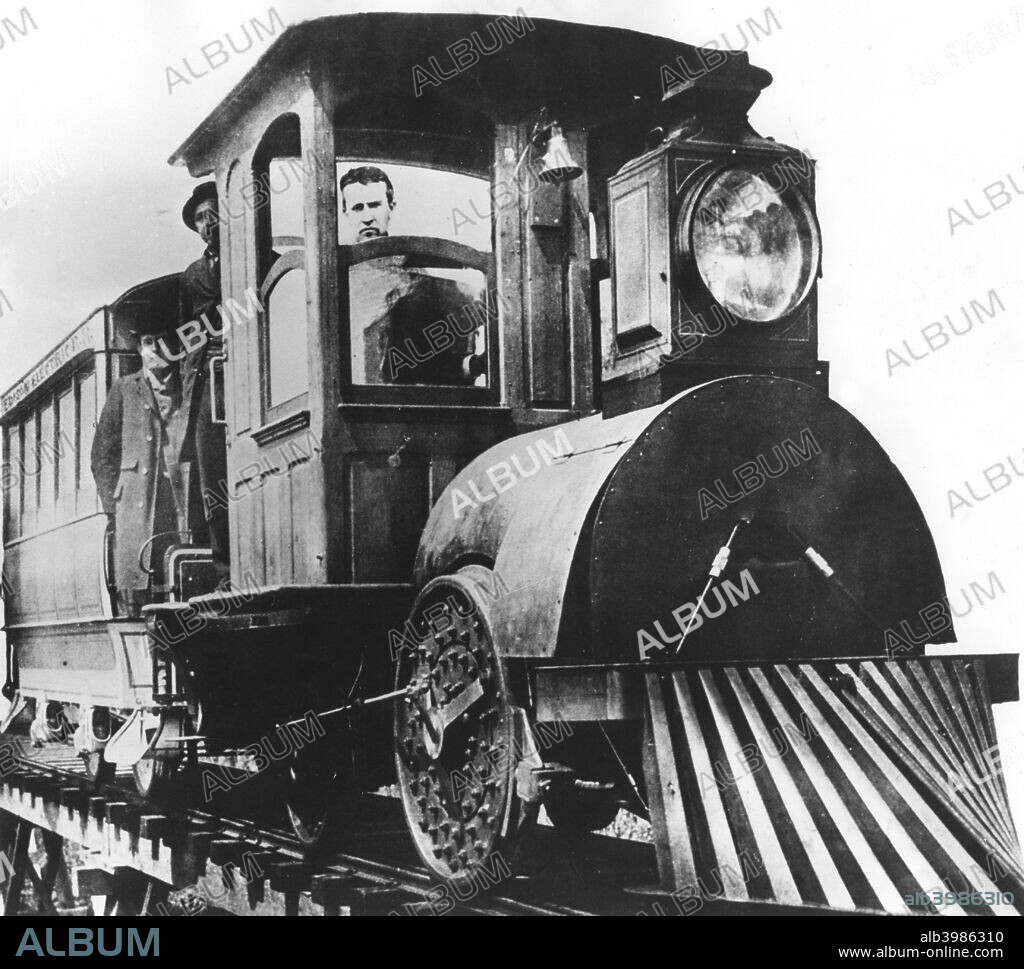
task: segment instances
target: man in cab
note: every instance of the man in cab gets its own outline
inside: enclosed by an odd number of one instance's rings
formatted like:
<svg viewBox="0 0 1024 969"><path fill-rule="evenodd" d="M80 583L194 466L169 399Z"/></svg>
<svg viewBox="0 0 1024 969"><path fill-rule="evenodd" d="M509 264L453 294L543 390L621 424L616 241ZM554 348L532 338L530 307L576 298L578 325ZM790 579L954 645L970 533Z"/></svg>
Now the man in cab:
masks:
<svg viewBox="0 0 1024 969"><path fill-rule="evenodd" d="M409 384L462 386L472 382L477 373L470 370L473 338L462 335L452 339L442 351L433 352L423 332L426 327L460 313L470 301L453 281L406 255L391 255L355 263L350 270L350 317L353 381L359 384ZM386 172L374 166L362 166L348 170L339 181L341 232L357 244L388 237L396 204L394 187Z"/></svg>

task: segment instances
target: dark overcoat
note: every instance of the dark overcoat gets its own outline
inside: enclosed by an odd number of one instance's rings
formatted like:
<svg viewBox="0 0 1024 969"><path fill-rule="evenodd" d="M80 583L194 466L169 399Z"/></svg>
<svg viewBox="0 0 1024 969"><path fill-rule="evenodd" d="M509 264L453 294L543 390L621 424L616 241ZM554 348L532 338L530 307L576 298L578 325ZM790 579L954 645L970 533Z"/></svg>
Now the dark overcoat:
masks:
<svg viewBox="0 0 1024 969"><path fill-rule="evenodd" d="M189 351L180 364L182 395L181 413L184 424L183 449L179 458L192 464L192 506L203 509L192 517L193 534L197 544L209 544L213 553L214 566L226 574L229 551L228 513L223 497L227 492L226 438L223 425L212 423L211 394L208 365L211 358L222 353L219 261L204 255L183 271L179 286L179 326L194 320L201 322L206 339L203 345Z"/></svg>
<svg viewBox="0 0 1024 969"><path fill-rule="evenodd" d="M111 387L97 425L91 451L91 465L103 510L115 517L116 532L113 581L122 594L142 593L148 588L149 576L139 566L140 551L156 530L169 524L184 532L188 526L189 464L184 462L161 462L162 428L153 392L143 370L117 380ZM166 476L174 500L172 509L157 509L158 477ZM172 449L180 450L183 437L177 414L168 425ZM146 568L153 568L153 549L151 544L141 559Z"/></svg>

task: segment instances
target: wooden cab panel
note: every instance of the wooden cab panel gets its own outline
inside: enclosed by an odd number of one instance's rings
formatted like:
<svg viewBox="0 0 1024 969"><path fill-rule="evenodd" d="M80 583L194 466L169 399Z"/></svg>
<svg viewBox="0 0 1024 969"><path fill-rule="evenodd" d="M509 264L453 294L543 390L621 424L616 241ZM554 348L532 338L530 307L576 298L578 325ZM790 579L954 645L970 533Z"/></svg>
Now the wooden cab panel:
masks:
<svg viewBox="0 0 1024 969"><path fill-rule="evenodd" d="M230 159L218 166L218 193L228 217L221 236L222 304L230 317L233 303L244 310L224 332L228 462L228 480L223 491L211 499L228 505L233 582L240 585L319 584L326 579L322 469L322 397L312 380L319 330L319 270L315 237L319 210L317 168L325 156L315 148L313 95L303 77L289 75L275 88L274 97L252 105L223 149ZM298 362L299 393L278 394L270 379L279 352ZM276 202L284 197L302 216L298 235L290 225L288 246L275 245ZM294 286L286 312L279 313L278 296L284 286ZM288 272L270 278L274 263L290 253ZM278 158L290 163L272 172L271 165Z"/></svg>
<svg viewBox="0 0 1024 969"><path fill-rule="evenodd" d="M573 156L585 173L571 183L547 184L539 180L537 161L515 167L527 146L529 124L499 127L497 134L499 148L495 187L495 202L505 298L517 306L520 326L512 319L506 335L507 401L524 424L547 422L560 411L562 420L593 409L593 377L591 365L588 182L585 132L567 130L566 137Z"/></svg>
<svg viewBox="0 0 1024 969"><path fill-rule="evenodd" d="M345 456L345 475L349 512L349 545L351 580L358 583L407 581L411 562L431 504L430 459L423 454L376 453L354 452Z"/></svg>

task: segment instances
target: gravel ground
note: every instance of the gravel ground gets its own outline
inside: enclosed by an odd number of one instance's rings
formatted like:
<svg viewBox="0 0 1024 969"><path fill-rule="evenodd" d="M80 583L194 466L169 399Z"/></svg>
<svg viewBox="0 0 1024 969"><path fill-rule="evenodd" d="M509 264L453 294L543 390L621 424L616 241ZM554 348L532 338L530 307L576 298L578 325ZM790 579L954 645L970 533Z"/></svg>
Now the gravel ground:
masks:
<svg viewBox="0 0 1024 969"><path fill-rule="evenodd" d="M649 822L626 810L620 810L614 821L609 826L595 833L625 840L631 840L646 843L653 843L651 826ZM543 807L542 806L538 819L538 823L548 826L552 825Z"/></svg>
<svg viewBox="0 0 1024 969"><path fill-rule="evenodd" d="M597 833L626 840L631 840L646 843L653 843L651 824L626 810L620 810L614 821L608 826ZM398 784L380 788L376 793L382 795L396 798L400 796ZM542 806L538 819L540 824L551 826L545 810Z"/></svg>

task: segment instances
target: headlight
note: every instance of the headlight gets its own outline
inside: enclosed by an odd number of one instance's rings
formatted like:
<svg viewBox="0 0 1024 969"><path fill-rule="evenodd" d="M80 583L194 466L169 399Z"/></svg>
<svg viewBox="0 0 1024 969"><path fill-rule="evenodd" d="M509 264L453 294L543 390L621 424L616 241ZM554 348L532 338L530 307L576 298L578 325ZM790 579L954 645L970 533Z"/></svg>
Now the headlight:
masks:
<svg viewBox="0 0 1024 969"><path fill-rule="evenodd" d="M817 272L820 255L820 237L812 212L804 199L794 188L778 193L755 169L738 165L712 175L695 191L694 199L677 226L677 249L684 261L693 266L712 298L736 317L753 322L773 322L790 314L807 296Z"/></svg>

